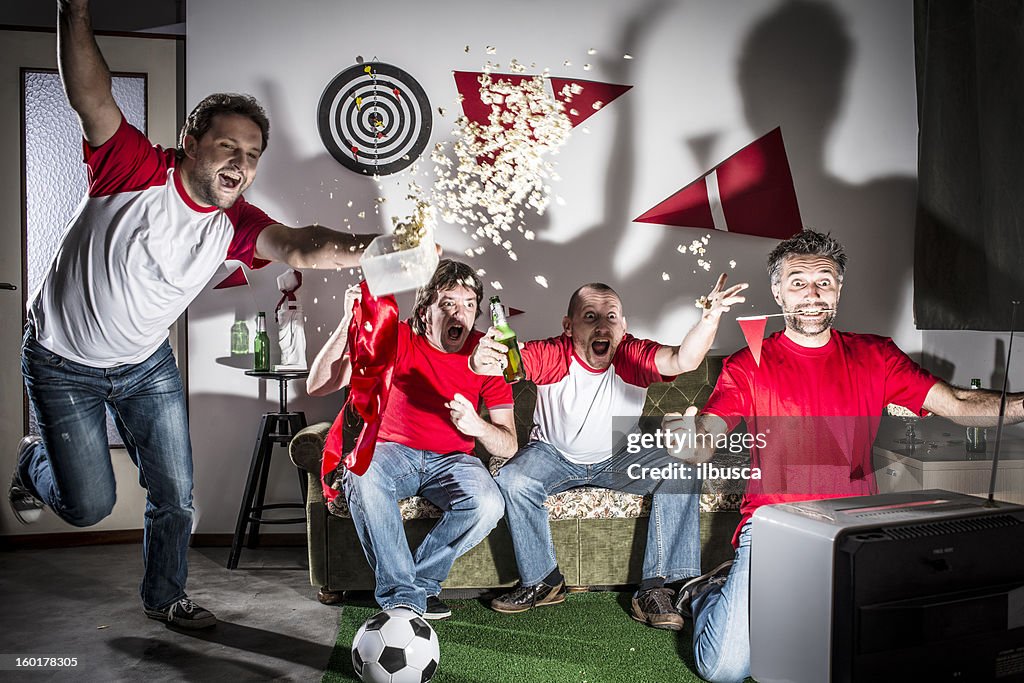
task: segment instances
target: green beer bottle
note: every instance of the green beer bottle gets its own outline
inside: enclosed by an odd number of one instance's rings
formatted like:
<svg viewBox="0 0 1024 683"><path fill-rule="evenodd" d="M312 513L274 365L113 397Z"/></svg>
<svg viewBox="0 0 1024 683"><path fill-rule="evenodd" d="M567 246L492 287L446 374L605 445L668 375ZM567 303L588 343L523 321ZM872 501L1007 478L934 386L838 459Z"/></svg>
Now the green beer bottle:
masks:
<svg viewBox="0 0 1024 683"><path fill-rule="evenodd" d="M259 372L269 372L270 368L270 344L268 335L266 329L266 314L259 311L256 322L256 334L253 342L254 362L253 370Z"/></svg>
<svg viewBox="0 0 1024 683"><path fill-rule="evenodd" d="M526 378L526 374L516 336L506 320L504 309L498 296L491 296L490 301L490 309L493 326L498 330L499 335L496 339L506 346L508 363L503 372L506 383L514 383Z"/></svg>
<svg viewBox="0 0 1024 683"><path fill-rule="evenodd" d="M987 449L987 445L986 430L981 427L972 427L967 427L966 434L966 451L969 453L985 453ZM981 380L978 378L971 378L971 390L981 389Z"/></svg>

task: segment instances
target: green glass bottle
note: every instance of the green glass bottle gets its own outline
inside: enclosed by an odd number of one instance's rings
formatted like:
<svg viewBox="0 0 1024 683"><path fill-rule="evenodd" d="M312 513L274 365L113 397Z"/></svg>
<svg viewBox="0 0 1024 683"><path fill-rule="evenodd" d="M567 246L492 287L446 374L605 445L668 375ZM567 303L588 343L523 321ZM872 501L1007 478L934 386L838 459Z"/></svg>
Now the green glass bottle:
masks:
<svg viewBox="0 0 1024 683"><path fill-rule="evenodd" d="M253 370L260 372L268 372L270 369L270 344L268 335L266 329L266 314L263 312L259 312L256 321L256 334L253 343L254 361Z"/></svg>
<svg viewBox="0 0 1024 683"><path fill-rule="evenodd" d="M498 330L499 334L497 340L503 343L507 349L507 356L508 362L503 373L506 383L514 383L526 378L525 369L518 344L516 335L509 325L506 319L504 309L498 296L491 296L490 301L490 309L493 326Z"/></svg>
<svg viewBox="0 0 1024 683"><path fill-rule="evenodd" d="M966 451L969 453L986 453L987 447L986 428L973 426L966 429ZM978 377L971 380L971 390L981 389L981 381Z"/></svg>
<svg viewBox="0 0 1024 683"><path fill-rule="evenodd" d="M231 328L231 344L230 348L232 356L241 355L246 355L249 351L249 332L247 324L242 320L236 320Z"/></svg>

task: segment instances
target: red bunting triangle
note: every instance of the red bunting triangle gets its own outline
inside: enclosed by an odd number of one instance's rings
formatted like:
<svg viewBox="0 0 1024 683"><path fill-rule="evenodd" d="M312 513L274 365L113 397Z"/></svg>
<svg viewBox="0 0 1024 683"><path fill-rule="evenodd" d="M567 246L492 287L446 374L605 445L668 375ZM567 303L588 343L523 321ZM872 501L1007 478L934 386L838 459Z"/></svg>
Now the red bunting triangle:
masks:
<svg viewBox="0 0 1024 683"><path fill-rule="evenodd" d="M552 77L548 79L552 88L554 98L565 105L565 112L573 127L578 125L630 89L632 85L622 85L575 79ZM462 97L463 112L469 120L483 126L488 124L492 106L481 101L480 96L480 80L483 72L471 72L453 71L458 92ZM526 74L505 74L491 73L492 81L508 81L515 86L535 76ZM583 89L579 93L571 94L571 87L575 83Z"/></svg>
<svg viewBox="0 0 1024 683"><path fill-rule="evenodd" d="M739 317L736 319L742 331L756 363L759 366L764 333L766 326L767 316L750 316L748 317Z"/></svg>
<svg viewBox="0 0 1024 683"><path fill-rule="evenodd" d="M550 77L550 81L556 100L563 102L565 106L565 112L574 128L611 102L632 88L632 85L621 85L575 79L569 79ZM575 95L571 93L572 84L579 85L583 90Z"/></svg>
<svg viewBox="0 0 1024 683"><path fill-rule="evenodd" d="M214 289L221 289L249 285L243 268L240 266L215 286Z"/></svg>
<svg viewBox="0 0 1024 683"><path fill-rule="evenodd" d="M700 177L643 214L633 221L705 229L713 229L777 239L787 239L803 230L796 194L780 128L775 129L735 153Z"/></svg>

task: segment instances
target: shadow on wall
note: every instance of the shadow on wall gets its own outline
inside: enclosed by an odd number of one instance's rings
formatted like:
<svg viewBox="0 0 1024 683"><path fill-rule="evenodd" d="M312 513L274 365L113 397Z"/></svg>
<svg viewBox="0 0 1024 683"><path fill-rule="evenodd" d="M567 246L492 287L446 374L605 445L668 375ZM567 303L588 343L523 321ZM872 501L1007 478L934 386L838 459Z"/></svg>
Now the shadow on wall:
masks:
<svg viewBox="0 0 1024 683"><path fill-rule="evenodd" d="M855 49L843 18L834 7L806 0L790 0L755 24L746 38L739 57L737 75L745 118L752 132L765 132L778 125L782 127L805 226L832 234L844 243L849 260L838 321L840 329L888 334L899 324L898 298L912 271L916 179L909 177L886 177L855 185L833 176L826 166L826 148L829 136L841 111Z"/></svg>
<svg viewBox="0 0 1024 683"><path fill-rule="evenodd" d="M906 321L896 319L912 264L915 181L910 177L885 177L854 185L828 172L825 155L829 137L842 109L855 48L844 18L833 6L808 0L788 0L756 20L742 41L736 64L736 80L750 140L781 124L805 224L835 234L846 246L850 259L839 322L845 330L887 333ZM621 293L632 328L652 328L681 310L697 319L694 298L707 292L723 264L716 263L714 271L662 281L662 272L679 273L681 260L675 248L703 234L697 231L652 225L634 226L631 220L646 207L638 206L633 190L639 167L667 151L649 142L642 118L642 99L634 91L619 99L604 115L614 117L611 146L603 175L603 187L595 188L595 201L602 202L602 218L564 243L553 242L550 215L530 218L528 226L539 239L518 242L519 263L509 262L500 250L488 249L489 262L469 260L472 265L489 269L485 281L504 279L506 303L528 310L534 301L546 311L552 306L541 297L559 302L557 314L539 328L557 335L563 303L575 288L587 281L606 281ZM273 165L261 169L260 187L278 208L272 211L287 225L317 219L332 227L357 231L379 230L382 224L373 212L378 191L373 180L346 171L326 151L301 159L289 132L311 122L283 120L278 114L272 131ZM598 70L604 82L636 84L643 61L618 58L688 17L673 0L648 0L622 23ZM358 277L345 273L307 273L300 296L306 309L308 358L312 358L340 319L343 289ZM718 137L732 131L720 130L685 140L676 152L694 157L702 169L721 159L711 158ZM725 254L735 247L760 249L767 256L775 241L716 232L716 250ZM767 278L759 267L751 279L747 310L777 310L769 295ZM215 315L235 307L236 296L206 296L189 312L194 316ZM271 114L285 110L286 86L267 82L260 93ZM256 300L270 305L278 298L270 272L254 279ZM643 265L618 278L616 264L633 253L643 253ZM548 278L548 290L542 290L531 280L536 273ZM675 85L689 91L700 85L688 82ZM360 206L368 211L365 220L356 218ZM678 187L692 178L673 179Z"/></svg>
<svg viewBox="0 0 1024 683"><path fill-rule="evenodd" d="M900 301L912 270L916 180L909 176L880 178L855 185L833 175L826 166L826 146L842 107L855 47L843 17L831 5L805 0L790 0L755 22L742 42L735 73L750 141L781 124L805 226L832 233L845 244L850 261L839 321L842 328L860 332L889 333L901 323ZM665 226L644 226L641 234L626 229L644 207L637 207L632 189L638 166L646 160L637 153L660 154L663 150L641 142L641 100L632 92L616 102L614 138L605 173L602 220L561 245L540 241L521 245L521 262L548 279L551 295L564 301L579 284L595 280L608 282L621 293L631 326L652 328L674 311L693 311L693 299L707 291L725 265L718 263L706 277L706 288L663 283L661 274L679 272L678 244L687 244L702 233ZM623 26L615 48L603 52L618 55L648 41L675 3L655 0L639 8ZM614 277L617 255L638 251L630 242L639 234L655 243L642 265L623 277ZM685 140L683 153L694 155L702 170L719 160L710 154L720 131ZM732 247L758 245L766 256L776 241L717 232L713 237L718 253L728 253ZM601 64L603 80L620 83L635 83L637 62L611 59ZM776 311L766 277L752 277L747 306L753 310ZM544 217L528 226L543 240L549 222ZM558 319L551 319L551 334L558 333ZM702 282L700 271L687 282ZM693 89L694 83L680 83L679 88Z"/></svg>

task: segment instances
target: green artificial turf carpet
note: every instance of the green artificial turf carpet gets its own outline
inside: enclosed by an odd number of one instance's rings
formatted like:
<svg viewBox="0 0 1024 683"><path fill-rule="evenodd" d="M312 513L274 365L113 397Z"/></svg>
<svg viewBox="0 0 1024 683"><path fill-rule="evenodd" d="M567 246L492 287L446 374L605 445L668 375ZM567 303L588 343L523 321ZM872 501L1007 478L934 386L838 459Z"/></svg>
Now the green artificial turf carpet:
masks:
<svg viewBox="0 0 1024 683"><path fill-rule="evenodd" d="M632 620L629 610L631 593L597 592L569 595L565 604L538 608L516 615L504 615L491 611L482 600L449 600L454 615L446 620L431 622L440 642L440 666L433 680L437 683L696 683L702 680L693 672L690 623L680 632L654 629ZM346 605L342 610L338 637L323 682L359 681L352 667L350 645L359 626L379 609Z"/></svg>

